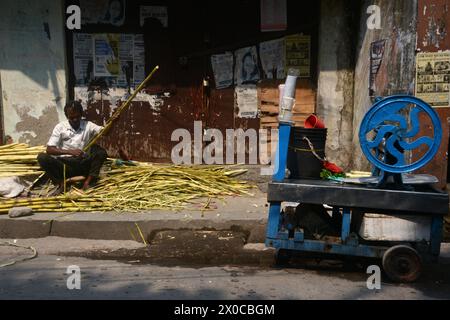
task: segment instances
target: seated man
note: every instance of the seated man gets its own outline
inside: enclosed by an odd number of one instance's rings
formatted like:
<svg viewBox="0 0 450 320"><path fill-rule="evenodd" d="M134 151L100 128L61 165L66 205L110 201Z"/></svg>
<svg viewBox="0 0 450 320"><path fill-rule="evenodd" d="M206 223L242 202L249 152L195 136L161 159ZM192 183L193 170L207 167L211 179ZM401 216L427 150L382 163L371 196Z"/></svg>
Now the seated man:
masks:
<svg viewBox="0 0 450 320"><path fill-rule="evenodd" d="M83 190L94 184L98 179L101 167L107 158L107 154L105 150L97 145L93 145L86 154L83 150L94 136L103 128L87 120L82 120L83 109L81 103L77 101L71 101L64 107L64 113L68 120L60 123L56 125L48 142L46 152L39 154L37 159L41 167L48 175L55 185L60 186L59 191L61 193L64 182L64 163L66 168L66 178L77 176L86 176L83 186Z"/></svg>

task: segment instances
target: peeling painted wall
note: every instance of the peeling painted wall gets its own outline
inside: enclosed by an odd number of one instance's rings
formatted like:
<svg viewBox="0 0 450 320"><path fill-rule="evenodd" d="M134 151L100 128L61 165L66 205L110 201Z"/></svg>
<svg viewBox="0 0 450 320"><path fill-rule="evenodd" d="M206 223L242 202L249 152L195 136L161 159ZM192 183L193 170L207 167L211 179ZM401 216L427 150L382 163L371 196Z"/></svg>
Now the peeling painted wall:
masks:
<svg viewBox="0 0 450 320"><path fill-rule="evenodd" d="M450 0L418 0L418 14L417 37L417 50L423 52L433 52L450 50ZM448 154L449 144L449 135L450 107L435 108L439 116L443 130L443 134L440 147L434 159L418 171L418 173L427 173L438 177L440 182L437 187L445 190L447 180L450 180L450 174L447 173L449 164ZM425 134L431 135L431 126L425 129Z"/></svg>
<svg viewBox="0 0 450 320"><path fill-rule="evenodd" d="M430 52L441 50L446 50L450 49L450 0L418 0L418 26L417 35L418 37L417 46L421 51Z"/></svg>
<svg viewBox="0 0 450 320"><path fill-rule="evenodd" d="M417 5L417 0L364 0L361 10L360 31L358 40L356 60L354 98L353 139L353 169L366 170L370 169L369 163L362 154L359 143L358 134L360 124L364 115L373 104L369 96L370 48L371 42L386 39L384 57L375 81L375 96L386 96L396 94L414 94L415 64ZM381 29L367 30L367 20L369 16L366 11L369 5L378 5L381 10Z"/></svg>
<svg viewBox="0 0 450 320"><path fill-rule="evenodd" d="M354 73L352 39L356 35L352 29L351 9L347 0L322 0L321 5L321 20L319 34L319 56L318 60L319 68L317 103L316 111L319 117L323 119L328 130L326 149L327 158L347 170L351 163L353 106L353 79Z"/></svg>
<svg viewBox="0 0 450 320"><path fill-rule="evenodd" d="M0 73L2 88L2 100L5 134L13 137L14 141L26 142L35 145L46 143L54 126L60 121L64 119L63 108L66 101L66 71L64 29L64 12L62 0L1 0L0 5Z"/></svg>

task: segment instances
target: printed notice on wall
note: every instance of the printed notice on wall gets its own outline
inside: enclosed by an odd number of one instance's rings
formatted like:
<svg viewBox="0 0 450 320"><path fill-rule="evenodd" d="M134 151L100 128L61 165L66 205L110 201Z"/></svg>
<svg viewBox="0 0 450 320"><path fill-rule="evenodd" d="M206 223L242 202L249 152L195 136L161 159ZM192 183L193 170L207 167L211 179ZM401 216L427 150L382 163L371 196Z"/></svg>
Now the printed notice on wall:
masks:
<svg viewBox="0 0 450 320"><path fill-rule="evenodd" d="M74 67L74 72L76 85L80 85L82 86L87 85L90 81L94 79L93 72L93 59L92 34L74 33L73 38L73 45Z"/></svg>
<svg viewBox="0 0 450 320"><path fill-rule="evenodd" d="M212 69L214 74L214 78L216 86L216 89L220 89L230 87L233 83L233 54L230 52L226 52L228 53L213 55L211 57L211 61Z"/></svg>
<svg viewBox="0 0 450 320"><path fill-rule="evenodd" d="M297 35L293 35L285 37L286 44L286 65L285 69L286 73L290 72L292 70L298 77L305 78L310 77L310 45L311 39L309 35L295 34Z"/></svg>
<svg viewBox="0 0 450 320"><path fill-rule="evenodd" d="M145 55L144 38L142 34L139 34L134 36L134 75L133 73L134 79L134 83L135 87L139 86L143 81L145 78Z"/></svg>
<svg viewBox="0 0 450 320"><path fill-rule="evenodd" d="M120 34L95 34L94 37L94 75L97 77L118 77L120 68L119 53L119 46Z"/></svg>
<svg viewBox="0 0 450 320"><path fill-rule="evenodd" d="M126 0L98 0L94 1L90 0L80 0L81 16L81 21L82 25L89 24L108 24L116 26L121 26L124 24L125 16Z"/></svg>
<svg viewBox="0 0 450 320"><path fill-rule="evenodd" d="M450 107L450 51L445 52L427 53L418 53L416 59L416 97L420 98L434 107Z"/></svg>
<svg viewBox="0 0 450 320"><path fill-rule="evenodd" d="M237 109L239 118L256 118L258 113L257 93L257 89L256 85L239 85L235 87L235 108Z"/></svg>
<svg viewBox="0 0 450 320"><path fill-rule="evenodd" d="M375 80L382 62L383 57L385 49L385 46L386 40L382 40L374 42L371 43L370 52L370 65L369 86L370 96L373 96L376 90L375 85Z"/></svg>
<svg viewBox="0 0 450 320"><path fill-rule="evenodd" d="M260 0L261 16L261 31L264 32L275 31L279 31L286 30L287 26L287 0Z"/></svg>
<svg viewBox="0 0 450 320"><path fill-rule="evenodd" d="M140 9L140 26L143 26L146 18L153 18L159 20L164 28L168 28L168 16L167 7L165 6L141 6Z"/></svg>
<svg viewBox="0 0 450 320"><path fill-rule="evenodd" d="M234 74L235 80L235 84L239 85L242 84L256 84L260 77L260 71L258 65L258 61L257 50L255 46L238 49L235 52L235 70Z"/></svg>
<svg viewBox="0 0 450 320"><path fill-rule="evenodd" d="M120 67L119 74L117 80L117 85L121 87L131 87L134 85L133 81L133 77L134 51L133 46L134 48L134 35L130 34L121 34L119 42L119 63Z"/></svg>
<svg viewBox="0 0 450 320"><path fill-rule="evenodd" d="M116 87L125 87L130 88L138 85L145 79L145 57L144 40L142 34L91 34L75 33L73 39L74 74L77 86L88 86L92 81L101 79L105 81L108 86Z"/></svg>
<svg viewBox="0 0 450 320"><path fill-rule="evenodd" d="M264 72L265 78L270 79L283 79L285 76L285 68L284 70L285 62L285 43L284 39L277 39L260 43L259 48L261 62Z"/></svg>

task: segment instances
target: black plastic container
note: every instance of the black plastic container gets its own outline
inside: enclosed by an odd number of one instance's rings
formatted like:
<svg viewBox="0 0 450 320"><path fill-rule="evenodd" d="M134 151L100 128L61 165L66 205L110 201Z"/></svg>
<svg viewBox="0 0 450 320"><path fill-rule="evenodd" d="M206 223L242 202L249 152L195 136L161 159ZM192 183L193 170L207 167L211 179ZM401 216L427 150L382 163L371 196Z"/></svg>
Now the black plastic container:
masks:
<svg viewBox="0 0 450 320"><path fill-rule="evenodd" d="M307 141L302 138L307 137L312 144L316 153L323 159L325 156L325 150L327 133L327 129L306 129L302 127L293 127L291 130L287 161L287 167L291 173L290 178L293 179L319 179L321 170L322 170L323 166L322 162L313 154Z"/></svg>

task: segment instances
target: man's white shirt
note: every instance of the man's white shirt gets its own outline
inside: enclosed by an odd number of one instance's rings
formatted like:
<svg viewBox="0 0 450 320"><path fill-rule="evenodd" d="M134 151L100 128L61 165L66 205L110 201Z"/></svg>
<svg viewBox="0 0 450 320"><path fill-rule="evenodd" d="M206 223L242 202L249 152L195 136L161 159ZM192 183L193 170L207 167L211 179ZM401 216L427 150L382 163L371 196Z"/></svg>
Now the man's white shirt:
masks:
<svg viewBox="0 0 450 320"><path fill-rule="evenodd" d="M53 146L61 149L70 150L78 149L83 150L84 148L95 135L98 134L103 127L86 120L81 120L79 130L74 130L70 125L69 121L64 121L56 125L48 142L46 146Z"/></svg>

